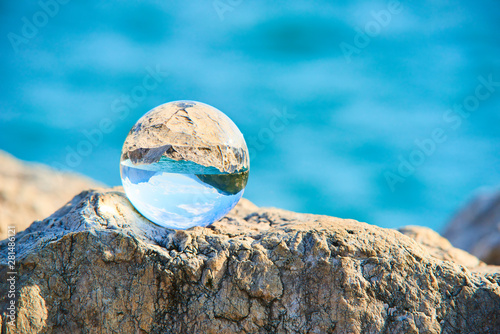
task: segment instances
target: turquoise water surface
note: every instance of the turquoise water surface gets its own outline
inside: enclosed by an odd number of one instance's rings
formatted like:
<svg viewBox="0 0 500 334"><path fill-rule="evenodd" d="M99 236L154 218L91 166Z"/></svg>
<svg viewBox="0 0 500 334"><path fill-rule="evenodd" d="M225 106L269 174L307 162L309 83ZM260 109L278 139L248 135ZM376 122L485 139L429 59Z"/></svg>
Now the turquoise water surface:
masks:
<svg viewBox="0 0 500 334"><path fill-rule="evenodd" d="M0 148L22 159L42 162L61 169L78 171L110 185L120 185L120 149L130 128L148 110L167 101L186 99L202 101L224 111L237 125L247 140L253 169L244 196L261 206L274 206L297 211L351 218L387 227L415 224L441 229L451 214L479 188L500 185L500 33L500 4L496 1L402 1L396 10L383 1L288 1L284 3L257 1L234 1L222 12L211 2L182 2L152 1L109 3L91 0L83 2L69 1L31 31L25 26L42 8L38 2L4 1L0 4L1 28Z"/></svg>

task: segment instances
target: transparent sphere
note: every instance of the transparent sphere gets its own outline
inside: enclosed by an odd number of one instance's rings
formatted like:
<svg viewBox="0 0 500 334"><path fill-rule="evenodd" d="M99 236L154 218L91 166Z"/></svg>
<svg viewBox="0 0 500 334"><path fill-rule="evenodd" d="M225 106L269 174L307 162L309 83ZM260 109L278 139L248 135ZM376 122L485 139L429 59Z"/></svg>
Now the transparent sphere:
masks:
<svg viewBox="0 0 500 334"><path fill-rule="evenodd" d="M225 114L213 107L199 102L189 101L175 101L158 106L142 116L130 131L123 146L120 165L122 183L127 196L136 209L147 218L157 224L168 228L185 229L194 226L206 226L220 219L234 207L243 194L249 176L249 155L245 140L237 127Z"/></svg>

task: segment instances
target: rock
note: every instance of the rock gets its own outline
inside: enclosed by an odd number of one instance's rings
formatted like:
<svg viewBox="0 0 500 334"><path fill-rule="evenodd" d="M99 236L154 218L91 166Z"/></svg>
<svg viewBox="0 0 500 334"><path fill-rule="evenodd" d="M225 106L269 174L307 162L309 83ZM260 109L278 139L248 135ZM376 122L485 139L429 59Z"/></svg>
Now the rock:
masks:
<svg viewBox="0 0 500 334"><path fill-rule="evenodd" d="M188 162L207 167L212 167L223 173L239 173L247 171L249 167L249 159L248 150L242 134L233 122L224 114L218 110L203 103L192 101L177 101L163 104L151 110L139 119L129 133L124 143L122 151L122 160L130 159L131 163L135 165L163 163L168 166L171 160Z"/></svg>
<svg viewBox="0 0 500 334"><path fill-rule="evenodd" d="M7 226L15 226L16 231L20 232L30 225L34 220L43 219L55 211L84 189L101 186L96 182L82 176L71 173L62 173L43 165L23 162L0 150L0 239L7 238Z"/></svg>
<svg viewBox="0 0 500 334"><path fill-rule="evenodd" d="M198 227L179 231L164 229L149 222L134 210L120 188L85 191L45 220L36 222L17 235L16 287L18 293L16 320L12 327L5 311L8 301L6 278L0 281L1 333L457 333L457 332L495 333L500 328L500 283L499 267L486 266L472 257L458 256L455 249L425 229L425 233L408 229L419 242L394 230L327 216L300 214L279 209L258 208L243 199L227 217L207 228ZM7 240L0 243L0 277L7 277ZM431 241L424 240L424 233L431 234Z"/></svg>
<svg viewBox="0 0 500 334"><path fill-rule="evenodd" d="M481 261L476 257L458 248L454 248L448 240L438 234L438 233L427 227L417 226L408 226L398 229L400 232L410 237L425 247L433 257L443 260L451 261L469 268L475 268L486 265Z"/></svg>
<svg viewBox="0 0 500 334"><path fill-rule="evenodd" d="M452 219L448 224L443 235L456 247L460 248L476 256L483 261L489 264L500 265L500 192L494 192L486 193L482 192L465 205Z"/></svg>

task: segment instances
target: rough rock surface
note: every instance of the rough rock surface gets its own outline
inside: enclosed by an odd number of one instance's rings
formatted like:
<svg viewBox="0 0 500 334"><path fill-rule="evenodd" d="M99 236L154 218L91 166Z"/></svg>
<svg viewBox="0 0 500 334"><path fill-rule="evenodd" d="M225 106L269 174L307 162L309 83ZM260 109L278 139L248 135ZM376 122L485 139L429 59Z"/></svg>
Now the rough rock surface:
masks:
<svg viewBox="0 0 500 334"><path fill-rule="evenodd" d="M14 326L9 325L5 311L8 301L6 279L0 281L1 333L352 333L497 333L500 327L500 276L498 267L486 266L470 258L457 264L453 248L434 242L419 242L394 230L379 228L368 224L325 216L300 214L277 209L261 209L244 200L226 217L209 228L198 227L183 231L163 229L142 218L133 208L118 187L110 190L85 191L45 220L36 222L17 236L17 315ZM7 241L0 242L0 277L6 277Z"/></svg>
<svg viewBox="0 0 500 334"><path fill-rule="evenodd" d="M430 228L419 226L408 226L398 229L400 232L410 237L425 247L430 254L434 257L442 260L451 261L469 268L475 268L484 266L485 264L476 257L463 250L453 247L449 241Z"/></svg>
<svg viewBox="0 0 500 334"><path fill-rule="evenodd" d="M122 160L130 159L133 164L149 164L158 162L163 156L178 161L190 161L203 166L217 168L220 172L233 173L248 170L249 166L248 150L243 136L235 124L224 114L218 110L203 103L191 101L179 101L163 104L153 109L140 118L131 130L126 139L122 151Z"/></svg>
<svg viewBox="0 0 500 334"><path fill-rule="evenodd" d="M469 252L488 264L500 265L500 191L496 192L482 193L474 198L459 211L447 226L443 235L456 247L460 248Z"/></svg>
<svg viewBox="0 0 500 334"><path fill-rule="evenodd" d="M0 240L7 237L7 226L15 226L18 233L23 230L35 220L42 219L51 214L83 190L93 187L99 187L98 183L82 176L70 173L62 173L43 165L23 162L0 150Z"/></svg>

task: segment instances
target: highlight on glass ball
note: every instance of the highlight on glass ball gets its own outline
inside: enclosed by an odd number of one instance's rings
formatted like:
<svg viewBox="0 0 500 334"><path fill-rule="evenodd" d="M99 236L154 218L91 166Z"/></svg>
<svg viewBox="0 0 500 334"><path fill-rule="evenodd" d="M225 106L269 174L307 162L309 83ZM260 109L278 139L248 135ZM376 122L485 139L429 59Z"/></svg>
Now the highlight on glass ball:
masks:
<svg viewBox="0 0 500 334"><path fill-rule="evenodd" d="M222 218L235 206L242 196L248 179L249 171L249 156L247 146L242 134L232 120L219 110L206 104L192 101L175 101L158 106L141 117L128 134L123 146L120 165L121 177L125 193L135 208L144 216L153 222L163 227L175 229L185 229L195 226L206 226Z"/></svg>

